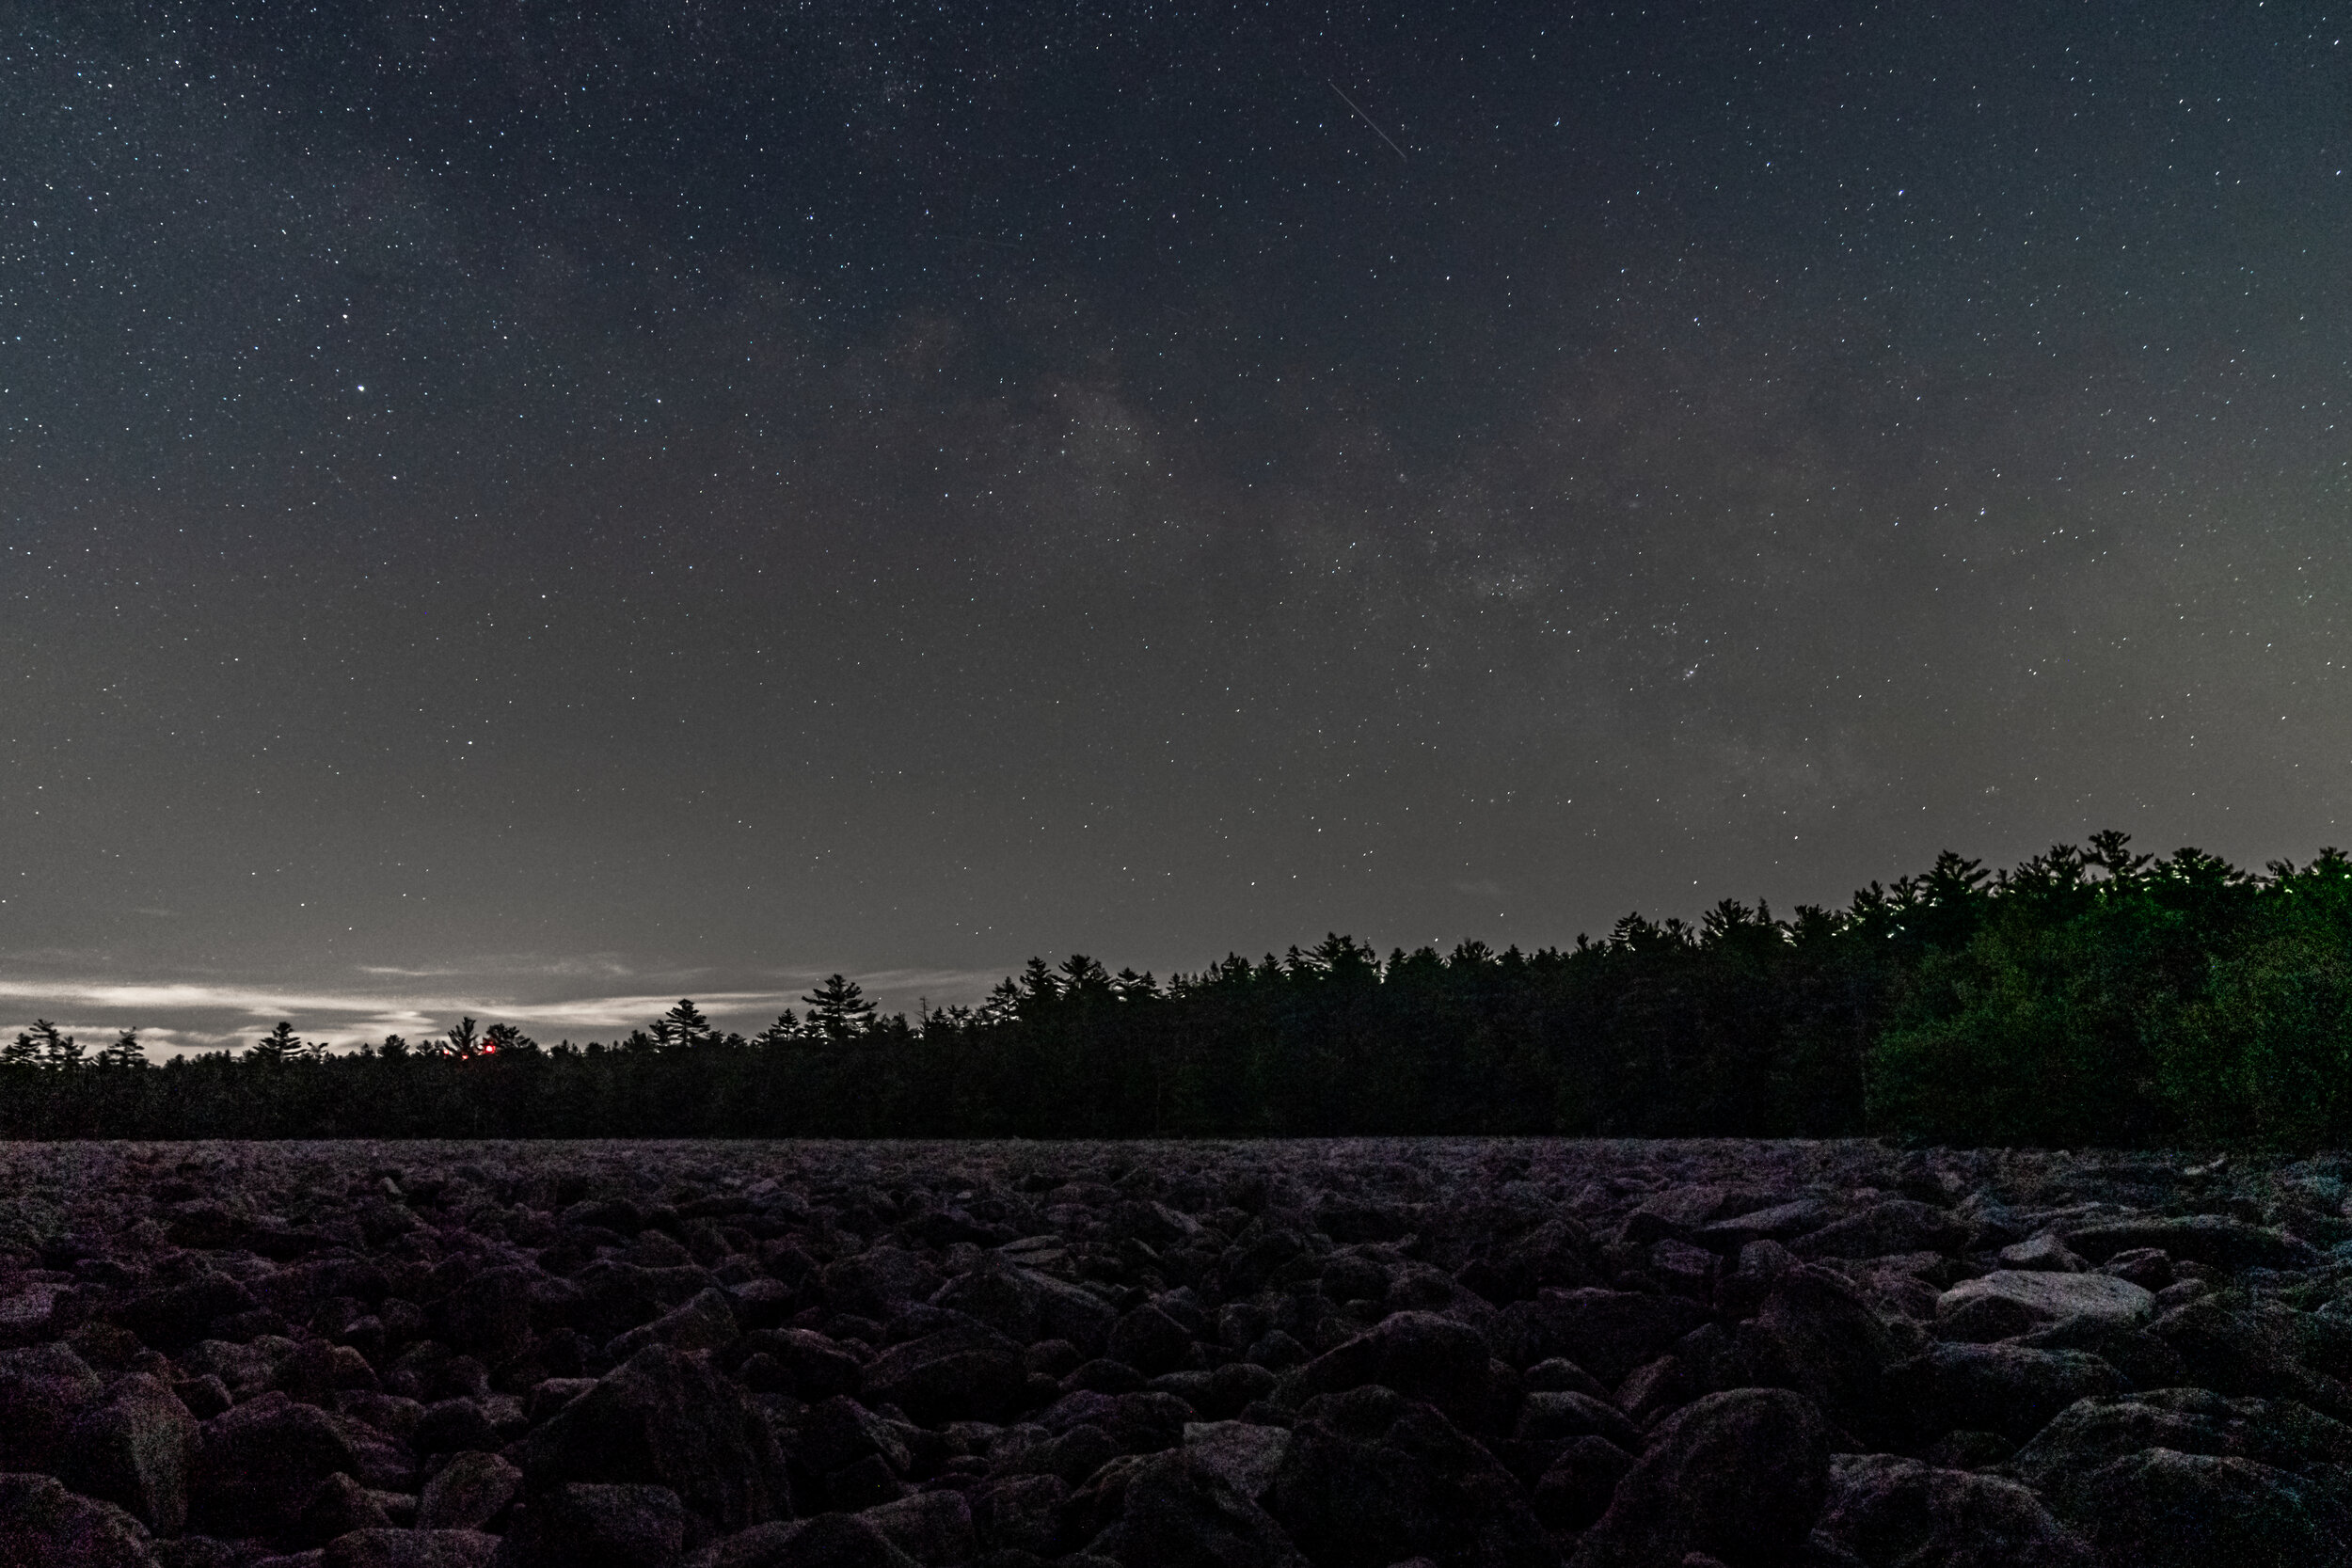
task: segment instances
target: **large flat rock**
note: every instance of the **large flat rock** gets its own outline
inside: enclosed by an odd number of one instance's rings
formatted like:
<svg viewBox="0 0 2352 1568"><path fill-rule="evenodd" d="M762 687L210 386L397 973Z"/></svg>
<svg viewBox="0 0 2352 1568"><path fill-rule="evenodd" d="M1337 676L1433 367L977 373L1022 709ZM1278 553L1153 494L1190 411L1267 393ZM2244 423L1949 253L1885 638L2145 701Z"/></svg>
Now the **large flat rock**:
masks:
<svg viewBox="0 0 2352 1568"><path fill-rule="evenodd" d="M2128 1281L2103 1275L2058 1273L2042 1271L1997 1271L1979 1278L1963 1281L1942 1293L1937 1302L1938 1321L1950 1319L1961 1307L1985 1297L1997 1297L2016 1304L2039 1320L2049 1323L2075 1316L2119 1326L2134 1326L2153 1318L2156 1301L2151 1292Z"/></svg>

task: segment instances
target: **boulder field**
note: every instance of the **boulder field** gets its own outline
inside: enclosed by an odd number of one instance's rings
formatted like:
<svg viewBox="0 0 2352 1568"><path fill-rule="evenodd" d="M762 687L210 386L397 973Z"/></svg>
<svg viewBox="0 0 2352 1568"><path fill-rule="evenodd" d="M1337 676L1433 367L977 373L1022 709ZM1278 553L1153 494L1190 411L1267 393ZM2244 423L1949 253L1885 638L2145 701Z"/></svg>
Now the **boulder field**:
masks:
<svg viewBox="0 0 2352 1568"><path fill-rule="evenodd" d="M2352 1568L2352 1160L1892 1148L1874 1143L1360 1140L1277 1142L0 1145L0 1561L133 1568Z"/></svg>

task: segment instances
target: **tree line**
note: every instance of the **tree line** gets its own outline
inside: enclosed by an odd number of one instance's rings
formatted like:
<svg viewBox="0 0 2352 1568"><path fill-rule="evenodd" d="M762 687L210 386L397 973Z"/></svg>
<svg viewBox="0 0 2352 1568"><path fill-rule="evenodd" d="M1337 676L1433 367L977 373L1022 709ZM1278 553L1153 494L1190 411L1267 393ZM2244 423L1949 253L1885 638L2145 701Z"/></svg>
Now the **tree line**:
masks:
<svg viewBox="0 0 2352 1568"><path fill-rule="evenodd" d="M134 1033L88 1055L54 1023L39 1021L0 1050L0 1134L20 1137L1057 1137L1472 1134L1825 1136L1868 1133L1949 1144L2321 1146L2352 1133L2352 862L2336 849L2253 875L2191 847L2153 858L2109 832L1997 872L1947 851L1926 872L1862 889L1842 910L1800 905L1788 918L1726 898L1692 924L1628 914L1604 938L1528 953L1477 942L1379 953L1348 937L1160 980L1083 957L1032 961L977 1006L885 1015L837 974L753 1037L716 1029L690 1000L612 1042L538 1044L515 1025L464 1020L440 1038L333 1051L281 1023L248 1049L148 1061Z"/></svg>

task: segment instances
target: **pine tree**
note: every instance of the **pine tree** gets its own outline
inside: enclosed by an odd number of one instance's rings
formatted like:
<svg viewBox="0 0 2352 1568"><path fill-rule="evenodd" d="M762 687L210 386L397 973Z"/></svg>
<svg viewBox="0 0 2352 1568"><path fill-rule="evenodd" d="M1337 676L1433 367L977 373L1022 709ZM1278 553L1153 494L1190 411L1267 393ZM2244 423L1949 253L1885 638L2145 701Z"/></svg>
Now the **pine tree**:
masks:
<svg viewBox="0 0 2352 1568"><path fill-rule="evenodd" d="M248 1060L261 1065L277 1065L291 1059L302 1050L303 1043L291 1028L291 1023L282 1020L269 1034L262 1037L247 1054Z"/></svg>
<svg viewBox="0 0 2352 1568"><path fill-rule="evenodd" d="M773 1050L789 1044L801 1037L802 1028L794 1011L787 1008L770 1025L754 1037L752 1043L765 1050Z"/></svg>
<svg viewBox="0 0 2352 1568"><path fill-rule="evenodd" d="M810 1022L815 1030L828 1039L838 1041L857 1037L872 1026L876 1011L875 1005L864 999L861 987L836 973L803 1000L811 1008Z"/></svg>
<svg viewBox="0 0 2352 1568"><path fill-rule="evenodd" d="M0 1064L31 1067L40 1065L42 1040L40 1031L54 1032L56 1026L44 1021L38 1021L30 1030L21 1031L10 1044L0 1048Z"/></svg>
<svg viewBox="0 0 2352 1568"><path fill-rule="evenodd" d="M125 1069L143 1068L149 1064L144 1049L134 1029L120 1030L116 1041L99 1053L98 1062L108 1068Z"/></svg>
<svg viewBox="0 0 2352 1568"><path fill-rule="evenodd" d="M447 1032L442 1041L437 1042L440 1054L469 1060L482 1053L483 1042L477 1031L477 1020L466 1016Z"/></svg>
<svg viewBox="0 0 2352 1568"><path fill-rule="evenodd" d="M691 1000L682 1000L653 1025L653 1033L663 1048L690 1048L709 1042L714 1037L714 1032L707 1018Z"/></svg>

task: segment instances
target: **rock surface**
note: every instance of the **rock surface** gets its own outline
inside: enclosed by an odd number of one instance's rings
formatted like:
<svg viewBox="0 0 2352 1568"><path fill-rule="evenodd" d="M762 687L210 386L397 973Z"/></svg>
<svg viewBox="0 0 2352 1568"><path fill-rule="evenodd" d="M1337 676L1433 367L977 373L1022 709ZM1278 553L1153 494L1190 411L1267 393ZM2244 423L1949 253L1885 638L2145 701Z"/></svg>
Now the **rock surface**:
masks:
<svg viewBox="0 0 2352 1568"><path fill-rule="evenodd" d="M2198 1563L2352 1564L2352 1161L2090 1155L1799 1144L1375 1140L1312 1144L11 1145L0 1154L0 1560L165 1568L523 1568L583 1562L661 1568L1593 1568L1804 1562L1816 1568L2095 1568Z"/></svg>

